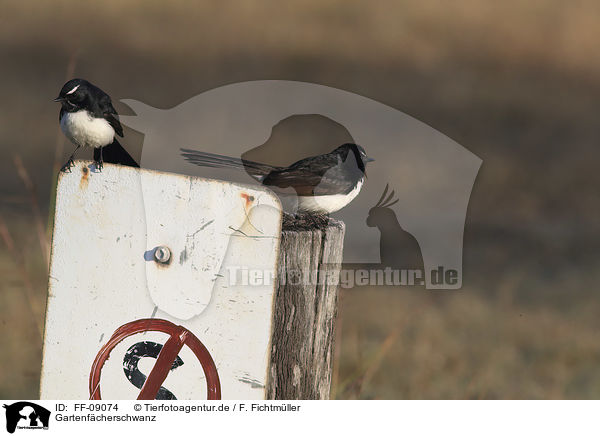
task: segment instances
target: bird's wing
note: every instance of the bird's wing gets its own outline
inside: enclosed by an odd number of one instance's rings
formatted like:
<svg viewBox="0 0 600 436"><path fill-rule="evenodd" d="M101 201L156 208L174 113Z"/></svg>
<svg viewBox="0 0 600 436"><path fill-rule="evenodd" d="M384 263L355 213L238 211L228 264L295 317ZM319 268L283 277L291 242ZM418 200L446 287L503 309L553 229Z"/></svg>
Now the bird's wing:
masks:
<svg viewBox="0 0 600 436"><path fill-rule="evenodd" d="M114 116L114 115L109 113L105 113L105 118L113 128L117 134L121 137L124 137L122 125L120 123L118 116Z"/></svg>
<svg viewBox="0 0 600 436"><path fill-rule="evenodd" d="M104 105L103 116L109 123L120 137L123 137L123 129L118 117L118 114L112 105L109 97L108 99L108 104Z"/></svg>
<svg viewBox="0 0 600 436"><path fill-rule="evenodd" d="M270 187L287 188L293 188L299 196L322 195L330 195L350 192L354 187L356 182L362 175L353 171L352 167L343 162L335 155L323 155L317 157L304 159L299 161L287 168L272 172L267 175L263 181L263 184Z"/></svg>
<svg viewBox="0 0 600 436"><path fill-rule="evenodd" d="M253 177L260 180L266 175L276 170L280 170L280 167L260 163L243 159L220 155L207 152L187 149L181 149L182 156L189 162L199 166L217 168L228 168L240 170L244 170Z"/></svg>

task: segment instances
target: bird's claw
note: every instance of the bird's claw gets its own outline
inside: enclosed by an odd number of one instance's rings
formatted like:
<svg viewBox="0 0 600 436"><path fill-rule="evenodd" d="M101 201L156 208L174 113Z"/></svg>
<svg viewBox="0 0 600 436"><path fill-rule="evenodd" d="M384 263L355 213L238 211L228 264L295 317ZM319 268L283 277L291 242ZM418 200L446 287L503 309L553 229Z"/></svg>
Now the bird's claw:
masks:
<svg viewBox="0 0 600 436"><path fill-rule="evenodd" d="M103 161L95 161L95 166L98 171L101 172L103 168Z"/></svg>
<svg viewBox="0 0 600 436"><path fill-rule="evenodd" d="M71 169L74 165L74 161L73 158L70 158L61 168L60 172L67 172L71 173Z"/></svg>

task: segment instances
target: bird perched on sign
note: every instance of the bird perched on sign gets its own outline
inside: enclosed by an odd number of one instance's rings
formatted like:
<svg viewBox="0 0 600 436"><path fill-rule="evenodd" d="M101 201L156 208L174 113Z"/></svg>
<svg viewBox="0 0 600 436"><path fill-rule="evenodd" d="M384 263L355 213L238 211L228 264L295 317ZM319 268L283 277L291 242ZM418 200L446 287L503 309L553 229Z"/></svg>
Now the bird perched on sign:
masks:
<svg viewBox="0 0 600 436"><path fill-rule="evenodd" d="M73 167L75 154L80 147L90 147L94 149L94 159L97 169L101 170L104 162L113 163L135 167L140 167L115 138L115 134L123 137L123 130L117 113L112 104L110 96L99 88L84 79L73 79L64 84L58 96L54 101L62 103L59 118L61 130L70 141L76 145L76 149L61 170L66 171Z"/></svg>
<svg viewBox="0 0 600 436"><path fill-rule="evenodd" d="M229 168L239 170L246 170L248 174L265 186L275 191L281 199L284 206L296 203L297 213L328 214L339 210L351 202L359 193L365 180L366 164L374 160L369 157L361 146L351 143L347 143L338 147L329 153L306 158L298 161L287 167L282 167L195 150L182 149L182 155L189 162L200 166L218 168ZM286 187L295 190L295 195L286 192Z"/></svg>

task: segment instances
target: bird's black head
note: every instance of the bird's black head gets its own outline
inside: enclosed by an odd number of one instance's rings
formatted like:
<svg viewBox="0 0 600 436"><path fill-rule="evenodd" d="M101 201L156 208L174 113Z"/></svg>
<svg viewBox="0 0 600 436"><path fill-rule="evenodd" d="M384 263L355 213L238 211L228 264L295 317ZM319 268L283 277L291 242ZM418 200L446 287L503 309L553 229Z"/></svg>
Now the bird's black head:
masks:
<svg viewBox="0 0 600 436"><path fill-rule="evenodd" d="M337 153L345 160L350 152L353 153L359 168L363 173L366 171L366 164L375 160L367 156L366 152L362 146L352 143L345 143L334 150L334 153Z"/></svg>
<svg viewBox="0 0 600 436"><path fill-rule="evenodd" d="M90 93L93 86L87 81L83 79L72 79L64 84L57 98L54 99L55 102L60 102L64 110L71 112L75 112L82 109L86 109L89 104Z"/></svg>

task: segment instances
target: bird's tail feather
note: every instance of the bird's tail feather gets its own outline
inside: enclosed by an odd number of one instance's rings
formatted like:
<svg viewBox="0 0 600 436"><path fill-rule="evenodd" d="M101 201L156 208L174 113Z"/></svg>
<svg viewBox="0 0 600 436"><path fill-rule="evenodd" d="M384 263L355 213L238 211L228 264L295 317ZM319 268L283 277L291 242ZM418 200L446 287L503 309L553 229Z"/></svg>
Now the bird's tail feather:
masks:
<svg viewBox="0 0 600 436"><path fill-rule="evenodd" d="M132 157L122 146L115 138L112 143L102 148L102 154L103 162L107 163L111 163L134 167L139 168L139 165ZM94 148L94 160L100 160L100 148Z"/></svg>
<svg viewBox="0 0 600 436"><path fill-rule="evenodd" d="M252 161L195 150L181 149L182 156L189 162L199 166L217 168L228 168L247 171L251 175L255 177L264 176L279 168L277 167Z"/></svg>

